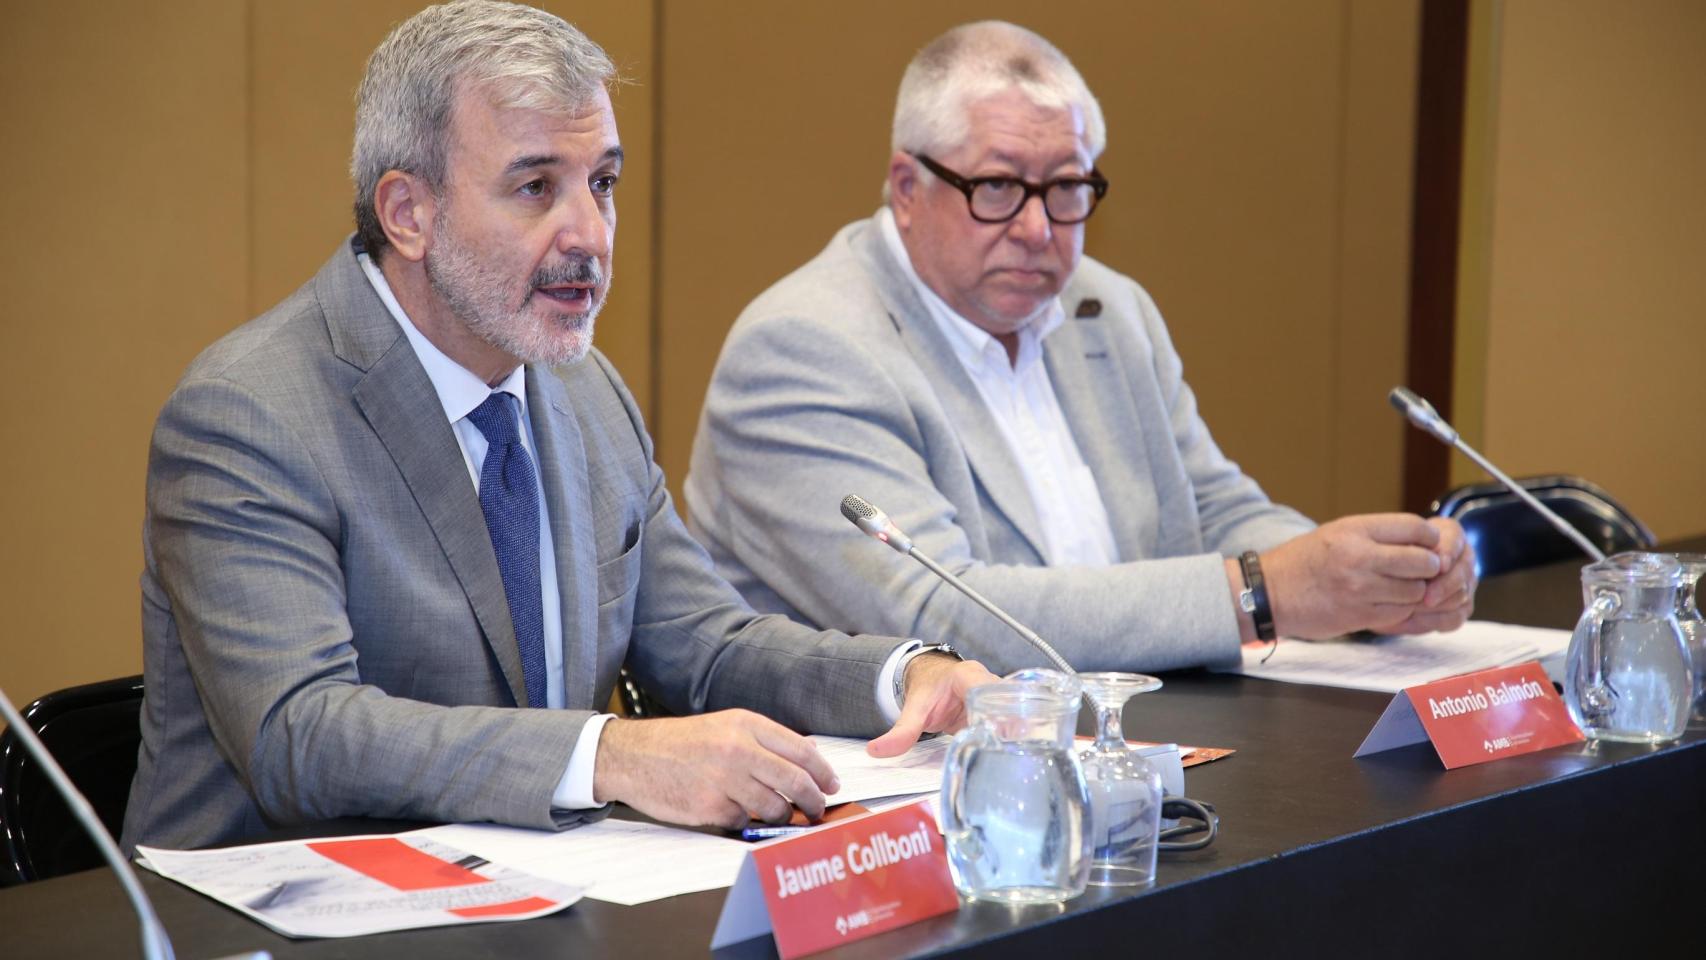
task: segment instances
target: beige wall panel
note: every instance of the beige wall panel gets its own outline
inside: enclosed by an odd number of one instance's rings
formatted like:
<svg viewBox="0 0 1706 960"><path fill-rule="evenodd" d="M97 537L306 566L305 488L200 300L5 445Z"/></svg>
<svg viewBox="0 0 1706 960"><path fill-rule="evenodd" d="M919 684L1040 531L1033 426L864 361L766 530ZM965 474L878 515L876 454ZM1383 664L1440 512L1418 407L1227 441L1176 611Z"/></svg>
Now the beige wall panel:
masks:
<svg viewBox="0 0 1706 960"><path fill-rule="evenodd" d="M1635 3L1509 0L1504 4L1486 388L1486 452L1511 473L1578 472L1606 486L1665 538L1706 531L1706 503L1699 497L1706 456L1692 418L1700 408L1702 304L1706 304L1706 177L1706 6L1692 0Z"/></svg>
<svg viewBox="0 0 1706 960"><path fill-rule="evenodd" d="M0 571L19 621L4 646L5 684L18 698L138 669L137 579L146 439L155 413L187 361L206 344L301 284L349 230L347 164L354 87L369 49L415 2L177 3L6 4L0 40L0 119L17 149L0 158L0 201L18 228L0 235L0 274L10 294L4 318L19 362L7 382L0 440L25 464L63 455L77 467L47 477L9 471L1 498L8 544ZM1385 383L1393 349L1394 239L1407 199L1407 83L1414 2L1392 8L1323 1L1301 4L1065 3L1040 25L1080 62L1111 117L1110 203L1090 228L1089 251L1141 279L1162 303L1216 436L1276 495L1318 515L1351 508L1384 487L1390 463L1358 389ZM1031 9L1015 2L843 8L768 1L739 6L681 3L562 10L608 48L632 83L617 91L616 112L630 159L621 189L620 271L598 336L658 425L665 465L679 481L713 356L744 302L821 248L835 228L876 208L897 76L915 48L950 24L979 15L1026 20ZM116 253L90 253L89 238L117 238ZM52 430L36 411L51 397ZM1367 451L1367 471L1345 453ZM668 338L654 351L654 322Z"/></svg>
<svg viewBox="0 0 1706 960"><path fill-rule="evenodd" d="M69 0L55 4L7 3L0 15L0 124L9 148L0 152L0 203L9 227L0 233L0 268L8 362L0 386L0 436L8 467L0 475L0 576L10 622L0 645L0 683L20 704L52 689L140 671L138 578L146 448L153 416L188 361L244 308L247 273L244 188L247 166L244 128L246 12L219 0L120 4Z"/></svg>
<svg viewBox="0 0 1706 960"><path fill-rule="evenodd" d="M354 4L334 0L304 0L288 3L256 2L252 70L254 120L251 131L255 169L250 189L254 220L249 314L265 310L311 277L353 227L351 207L353 189L347 173L353 127L354 98L368 55L393 26L424 6L419 0L387 0ZM643 405L649 396L653 137L652 90L647 84L652 71L653 19L649 3L602 7L560 2L539 4L573 22L606 49L624 75L637 81L619 88L614 98L620 133L630 157L619 190L618 275L609 303L601 315L597 343L616 362Z"/></svg>
<svg viewBox="0 0 1706 960"><path fill-rule="evenodd" d="M254 26L249 73L251 79L253 172L248 189L253 215L249 302L245 315L233 318L232 327L265 310L310 279L352 229L352 187L347 173L353 124L354 95L369 53L394 25L422 6L417 0L370 0L360 3L313 0L270 2L252 2Z"/></svg>
<svg viewBox="0 0 1706 960"><path fill-rule="evenodd" d="M1347 6L1341 3L1060 3L1039 19L1035 6L1014 2L836 5L753 2L731 18L723 5L674 2L663 4L663 232L660 244L660 408L653 420L665 469L679 483L714 356L736 314L753 296L821 249L836 228L875 209L886 158L893 99L901 70L916 48L951 24L979 17L1005 17L1043 30L1078 63L1109 115L1110 139L1102 164L1114 187L1088 232L1087 250L1146 284L1165 312L1206 416L1223 446L1275 495L1319 516L1334 508L1334 445L1362 445L1363 423L1335 420L1335 402L1380 404L1335 381L1334 360L1373 350L1389 368L1392 331L1338 342L1340 305L1379 314L1367 323L1403 323L1390 313L1403 256L1391 237L1393 209L1407 210L1408 177L1379 166L1404 156L1389 128L1408 117L1404 77L1394 64L1362 58L1346 68ZM1409 3L1398 14L1376 13L1357 34L1413 58ZM1382 263L1346 286L1339 261L1345 243ZM1347 142L1340 132L1347 116L1376 122L1379 132ZM1345 84L1351 75L1376 85L1347 106ZM1352 207L1359 227L1348 233L1340 219ZM1343 183L1347 161L1362 173L1353 185ZM1395 457L1389 421L1377 429ZM1377 499L1396 481L1380 478Z"/></svg>
<svg viewBox="0 0 1706 960"><path fill-rule="evenodd" d="M1333 387L1330 508L1326 515L1393 510L1402 503L1403 422L1384 400L1388 391L1405 378L1416 89L1420 1L1382 2L1348 4L1344 93L1343 156L1337 276L1339 295L1330 368Z"/></svg>

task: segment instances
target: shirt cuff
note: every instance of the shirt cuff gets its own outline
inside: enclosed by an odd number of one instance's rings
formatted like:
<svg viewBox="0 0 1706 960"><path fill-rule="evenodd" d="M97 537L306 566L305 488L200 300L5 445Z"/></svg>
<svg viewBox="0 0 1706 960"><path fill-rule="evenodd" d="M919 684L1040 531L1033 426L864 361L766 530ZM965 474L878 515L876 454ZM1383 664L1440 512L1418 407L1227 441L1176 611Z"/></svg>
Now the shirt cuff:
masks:
<svg viewBox="0 0 1706 960"><path fill-rule="evenodd" d="M594 800L594 778L596 754L603 726L615 716L611 714L597 714L587 720L580 733L566 769L553 794L552 808L569 810L598 808L603 805Z"/></svg>
<svg viewBox="0 0 1706 960"><path fill-rule="evenodd" d="M921 649L923 645L921 641L913 639L896 648L887 658L877 679L875 695L877 704L886 722L892 725L898 720L900 713L900 705L895 695L897 677L902 676L905 666Z"/></svg>

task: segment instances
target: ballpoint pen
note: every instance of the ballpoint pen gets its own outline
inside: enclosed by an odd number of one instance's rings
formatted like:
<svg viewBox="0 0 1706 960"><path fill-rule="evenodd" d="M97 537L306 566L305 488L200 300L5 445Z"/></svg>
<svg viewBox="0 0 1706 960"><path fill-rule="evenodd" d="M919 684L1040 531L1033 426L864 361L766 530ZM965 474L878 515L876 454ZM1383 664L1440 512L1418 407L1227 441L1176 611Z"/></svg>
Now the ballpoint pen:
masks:
<svg viewBox="0 0 1706 960"><path fill-rule="evenodd" d="M793 825L775 825L771 826L747 827L741 830L741 839L749 841L765 840L794 835L813 829L813 826Z"/></svg>

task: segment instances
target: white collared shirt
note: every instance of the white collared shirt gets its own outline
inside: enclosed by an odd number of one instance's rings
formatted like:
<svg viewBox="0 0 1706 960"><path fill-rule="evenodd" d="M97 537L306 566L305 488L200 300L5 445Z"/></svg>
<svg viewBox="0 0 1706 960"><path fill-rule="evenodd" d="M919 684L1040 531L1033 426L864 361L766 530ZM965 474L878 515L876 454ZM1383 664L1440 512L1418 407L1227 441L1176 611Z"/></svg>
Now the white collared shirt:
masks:
<svg viewBox="0 0 1706 960"><path fill-rule="evenodd" d="M886 206L876 215L881 235L978 391L1019 466L1044 538L1045 563L1050 566L1086 565L1105 566L1119 562L1113 530L1095 479L1081 454L1057 398L1043 360L1043 339L1065 323L1064 311L1057 297L1042 316L1018 330L1017 361L1011 361L1002 342L957 313L916 274L891 212Z"/></svg>
<svg viewBox="0 0 1706 960"><path fill-rule="evenodd" d="M554 550L538 458L526 397L526 367L520 365L495 389L442 352L420 332L405 313L376 263L365 253L357 258L368 280L402 330L431 381L461 449L471 479L477 492L488 443L485 437L467 417L495 391L510 393L521 406L520 440L533 462L537 499L540 506L540 560L547 708L560 709L565 705L561 606ZM583 727L567 769L553 796L553 806L564 809L595 808L592 779L599 736L611 714L594 715Z"/></svg>

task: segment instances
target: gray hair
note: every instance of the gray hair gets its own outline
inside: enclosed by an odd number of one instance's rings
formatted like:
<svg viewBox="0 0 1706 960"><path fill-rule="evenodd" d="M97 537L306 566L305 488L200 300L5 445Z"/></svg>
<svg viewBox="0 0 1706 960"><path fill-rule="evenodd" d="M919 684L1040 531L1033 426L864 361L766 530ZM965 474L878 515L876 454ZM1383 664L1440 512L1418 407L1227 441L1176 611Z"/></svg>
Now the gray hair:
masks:
<svg viewBox="0 0 1706 960"><path fill-rule="evenodd" d="M368 252L377 257L388 242L375 210L376 185L387 171L398 170L421 177L436 194L447 185L450 129L457 94L477 87L503 106L570 111L583 105L616 76L615 66L603 49L561 18L526 6L489 0L459 0L425 9L398 25L372 53L358 91L351 175L355 185L355 217L358 235Z"/></svg>
<svg viewBox="0 0 1706 960"><path fill-rule="evenodd" d="M968 107L975 101L1016 88L1037 105L1047 108L1077 107L1085 124L1085 143L1092 160L1102 152L1106 139L1105 121L1098 102L1070 60L1043 37L1027 29L1002 21L983 21L954 27L922 48L906 68L899 89L893 123L892 150L900 152L946 153L963 144L969 135Z"/></svg>

